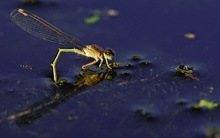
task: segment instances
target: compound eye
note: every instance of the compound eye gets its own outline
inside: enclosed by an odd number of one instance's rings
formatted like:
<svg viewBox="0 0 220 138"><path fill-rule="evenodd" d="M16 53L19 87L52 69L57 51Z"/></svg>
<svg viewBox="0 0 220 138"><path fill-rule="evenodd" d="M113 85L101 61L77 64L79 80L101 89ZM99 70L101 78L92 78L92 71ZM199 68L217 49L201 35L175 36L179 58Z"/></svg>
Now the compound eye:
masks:
<svg viewBox="0 0 220 138"><path fill-rule="evenodd" d="M107 56L108 55L114 56L114 51L111 49L107 49L106 52Z"/></svg>

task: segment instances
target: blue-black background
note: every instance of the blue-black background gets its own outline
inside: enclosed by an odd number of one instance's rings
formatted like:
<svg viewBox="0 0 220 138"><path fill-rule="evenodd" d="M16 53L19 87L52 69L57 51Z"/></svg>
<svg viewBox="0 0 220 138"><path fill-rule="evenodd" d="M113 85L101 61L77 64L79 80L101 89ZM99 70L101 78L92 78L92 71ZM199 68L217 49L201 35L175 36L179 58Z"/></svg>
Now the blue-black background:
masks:
<svg viewBox="0 0 220 138"><path fill-rule="evenodd" d="M0 25L0 56L0 87L0 129L2 137L69 137L185 137L207 137L207 127L219 127L219 107L212 110L204 109L197 111L192 111L191 106L197 103L201 99L220 102L219 93L219 73L220 67L219 63L220 27L219 8L220 2L216 0L209 1L205 0L193 0L189 1L181 0L133 0L129 1L121 0L102 1L98 0L73 0L53 1L47 0L35 5L24 5L20 0L3 0L0 4ZM37 102L55 93L56 86L49 81L52 77L50 65L59 47L63 46L47 42L30 35L22 30L10 20L10 12L16 8L23 8L42 17L62 30L89 44L95 43L104 48L109 47L117 51L114 61L123 64L131 63L133 67L116 70L117 74L113 81L103 81L92 87L88 87L80 91L61 104L27 126L20 126L7 117L15 115ZM74 54L63 54L59 60L57 68L59 76L66 78L70 81L76 81L75 75L79 73L81 65L86 63L90 60ZM120 15L115 18L103 18L95 24L86 24L82 21L90 15L92 9L116 9ZM181 64L186 64L195 67L196 79L175 77L173 67ZM138 108L150 113L150 117L139 115ZM187 33L195 33L196 39L190 39L183 36ZM141 61L151 61L151 66L140 66ZM132 61L130 57L134 55L140 56L140 61ZM30 65L32 70L24 68L20 65ZM128 76L124 77L122 72L130 72ZM215 88L211 93L210 88Z"/></svg>

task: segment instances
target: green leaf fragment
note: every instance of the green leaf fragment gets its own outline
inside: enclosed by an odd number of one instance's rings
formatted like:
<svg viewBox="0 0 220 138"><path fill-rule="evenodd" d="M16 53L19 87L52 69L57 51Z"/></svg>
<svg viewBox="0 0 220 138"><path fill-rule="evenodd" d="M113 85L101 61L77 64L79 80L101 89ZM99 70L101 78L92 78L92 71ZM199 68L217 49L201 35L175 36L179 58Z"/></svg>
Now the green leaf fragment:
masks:
<svg viewBox="0 0 220 138"><path fill-rule="evenodd" d="M206 100L202 99L201 99L199 103L199 107L204 107L209 109L213 109L218 106L218 103Z"/></svg>
<svg viewBox="0 0 220 138"><path fill-rule="evenodd" d="M93 24L99 21L100 19L100 17L96 15L89 17L84 19L84 22L87 24Z"/></svg>

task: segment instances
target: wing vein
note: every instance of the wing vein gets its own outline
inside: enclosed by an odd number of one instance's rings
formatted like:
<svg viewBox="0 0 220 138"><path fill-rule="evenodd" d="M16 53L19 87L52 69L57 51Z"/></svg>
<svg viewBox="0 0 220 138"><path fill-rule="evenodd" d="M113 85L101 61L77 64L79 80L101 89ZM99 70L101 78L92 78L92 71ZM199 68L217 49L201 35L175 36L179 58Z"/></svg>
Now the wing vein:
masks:
<svg viewBox="0 0 220 138"><path fill-rule="evenodd" d="M10 16L13 22L19 26L24 30L29 33L37 37L47 41L64 45L70 45L78 48L82 48L86 46L83 42L76 38L62 31L56 27L45 20L34 14L25 10L21 9L16 9L11 12Z"/></svg>

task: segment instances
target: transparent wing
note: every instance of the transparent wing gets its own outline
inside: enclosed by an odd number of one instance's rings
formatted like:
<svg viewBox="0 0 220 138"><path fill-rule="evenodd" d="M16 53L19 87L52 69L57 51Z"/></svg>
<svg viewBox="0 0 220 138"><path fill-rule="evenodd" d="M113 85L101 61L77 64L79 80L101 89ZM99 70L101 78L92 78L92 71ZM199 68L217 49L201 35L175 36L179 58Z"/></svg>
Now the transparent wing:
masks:
<svg viewBox="0 0 220 138"><path fill-rule="evenodd" d="M22 9L16 9L11 12L10 16L13 22L19 26L24 30L29 33L44 40L50 41L51 42L60 44L65 45L70 45L74 46L78 48L82 48L86 46L86 44L85 44L76 38L62 31L56 27L49 23L43 19L32 13Z"/></svg>

